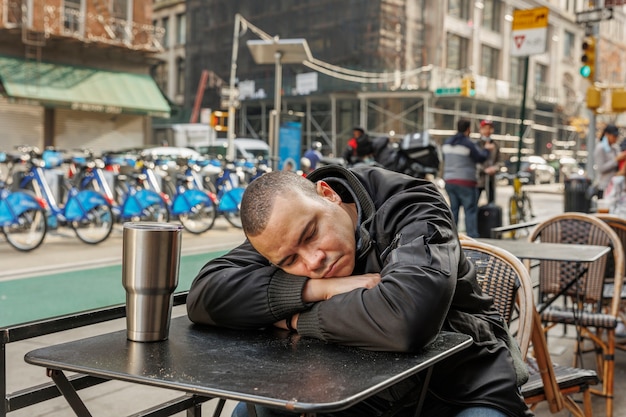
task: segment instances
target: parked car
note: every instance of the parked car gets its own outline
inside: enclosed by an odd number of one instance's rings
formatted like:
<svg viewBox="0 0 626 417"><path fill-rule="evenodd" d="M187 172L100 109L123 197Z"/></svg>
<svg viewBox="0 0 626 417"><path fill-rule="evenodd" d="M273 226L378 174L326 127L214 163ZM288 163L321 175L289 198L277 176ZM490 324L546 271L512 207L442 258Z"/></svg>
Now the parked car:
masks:
<svg viewBox="0 0 626 417"><path fill-rule="evenodd" d="M235 157L238 160L244 160L254 162L265 161L265 162L269 161L269 155L270 149L267 143L259 139L241 138L235 138L234 143L236 152ZM217 138L213 144L204 146L203 145L194 147L196 150L203 155L210 157L225 158L226 156L228 144L228 140L223 138Z"/></svg>
<svg viewBox="0 0 626 417"><path fill-rule="evenodd" d="M544 183L554 183L556 180L556 172L554 168L548 164L546 160L542 157L533 155L534 156L523 156L521 160L520 167L518 174L523 183L539 184ZM511 157L509 161L505 164L505 169L499 174L500 178L506 178L511 185L515 175L515 171L517 163L517 157Z"/></svg>
<svg viewBox="0 0 626 417"><path fill-rule="evenodd" d="M567 178L571 176L585 176L586 174L585 170L577 160L573 158L569 157L564 157L559 159L559 181L563 181Z"/></svg>

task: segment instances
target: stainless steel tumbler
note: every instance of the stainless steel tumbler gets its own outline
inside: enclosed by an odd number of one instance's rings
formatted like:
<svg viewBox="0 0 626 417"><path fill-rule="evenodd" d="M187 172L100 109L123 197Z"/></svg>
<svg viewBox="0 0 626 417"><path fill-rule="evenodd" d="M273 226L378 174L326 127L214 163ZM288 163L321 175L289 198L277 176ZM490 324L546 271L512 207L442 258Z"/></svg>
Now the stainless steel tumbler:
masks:
<svg viewBox="0 0 626 417"><path fill-rule="evenodd" d="M167 339L169 332L169 326L173 301L173 294L178 284L178 280L182 234L182 225L152 222L128 222L123 224L123 248L122 279L126 294L127 339L134 341L143 342L158 341Z"/></svg>

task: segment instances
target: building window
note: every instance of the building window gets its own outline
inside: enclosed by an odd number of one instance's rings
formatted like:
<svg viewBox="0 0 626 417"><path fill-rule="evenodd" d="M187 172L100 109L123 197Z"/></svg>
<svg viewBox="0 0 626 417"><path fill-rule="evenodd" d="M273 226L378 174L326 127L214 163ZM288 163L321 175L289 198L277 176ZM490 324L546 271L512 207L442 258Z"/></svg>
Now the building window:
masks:
<svg viewBox="0 0 626 417"><path fill-rule="evenodd" d="M502 3L501 0L483 0L482 27L498 33L501 31L501 7Z"/></svg>
<svg viewBox="0 0 626 417"><path fill-rule="evenodd" d="M448 15L464 20L469 20L471 15L470 13L471 7L474 2L469 0L448 0Z"/></svg>
<svg viewBox="0 0 626 417"><path fill-rule="evenodd" d="M563 52L564 58L572 60L574 59L575 49L575 40L576 38L574 33L565 30L564 35L563 48Z"/></svg>
<svg viewBox="0 0 626 417"><path fill-rule="evenodd" d="M510 80L511 84L516 85L522 85L524 80L524 58L516 57L511 57L510 64L510 75L511 73Z"/></svg>
<svg viewBox="0 0 626 417"><path fill-rule="evenodd" d="M185 88L185 61L183 57L179 57L177 60L176 64L177 68L177 81L176 90L177 94L184 94Z"/></svg>
<svg viewBox="0 0 626 417"><path fill-rule="evenodd" d="M127 40L131 39L132 17L132 0L111 0L111 16L113 20L112 24L116 39L121 40Z"/></svg>
<svg viewBox="0 0 626 417"><path fill-rule="evenodd" d="M177 29L176 27L177 32L176 41L177 45L184 45L186 42L186 15L183 13L176 15L177 24L176 22Z"/></svg>
<svg viewBox="0 0 626 417"><path fill-rule="evenodd" d="M499 65L500 51L494 48L484 45L483 45L481 49L481 75L491 78L498 79L499 77Z"/></svg>
<svg viewBox="0 0 626 417"><path fill-rule="evenodd" d="M80 32L80 18L81 0L65 0L63 14L64 12L64 28L68 31L74 33Z"/></svg>
<svg viewBox="0 0 626 417"><path fill-rule="evenodd" d="M461 70L468 67L469 44L469 40L454 34L447 34L447 55L446 64L447 68Z"/></svg>
<svg viewBox="0 0 626 417"><path fill-rule="evenodd" d="M162 92L167 92L168 82L167 84L168 71L168 67L166 62L160 62L156 68L155 75L155 80Z"/></svg>
<svg viewBox="0 0 626 417"><path fill-rule="evenodd" d="M163 36L162 41L162 45L165 49L169 47L169 17L164 17L162 20Z"/></svg>
<svg viewBox="0 0 626 417"><path fill-rule="evenodd" d="M546 84L548 79L548 66L541 64L537 63L535 66L535 84L537 85L542 84Z"/></svg>

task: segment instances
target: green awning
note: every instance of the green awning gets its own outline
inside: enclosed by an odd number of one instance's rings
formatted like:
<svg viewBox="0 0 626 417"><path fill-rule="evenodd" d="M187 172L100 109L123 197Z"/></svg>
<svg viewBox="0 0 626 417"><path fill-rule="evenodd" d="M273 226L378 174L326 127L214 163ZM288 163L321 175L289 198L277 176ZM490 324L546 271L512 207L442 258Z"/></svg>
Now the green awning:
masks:
<svg viewBox="0 0 626 417"><path fill-rule="evenodd" d="M160 117L169 117L170 107L152 78L148 75L113 71L33 61L0 55L0 95L4 89L6 96L21 102L28 102L44 106L68 108L75 110L111 113L116 114L122 113L139 114Z"/></svg>

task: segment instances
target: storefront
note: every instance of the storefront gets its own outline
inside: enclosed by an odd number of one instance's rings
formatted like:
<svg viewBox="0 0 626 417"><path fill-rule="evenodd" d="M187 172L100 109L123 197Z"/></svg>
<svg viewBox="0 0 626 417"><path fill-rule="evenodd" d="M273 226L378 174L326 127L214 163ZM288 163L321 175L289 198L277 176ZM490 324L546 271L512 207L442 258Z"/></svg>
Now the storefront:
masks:
<svg viewBox="0 0 626 417"><path fill-rule="evenodd" d="M150 135L150 116L168 117L171 109L150 75L81 67L41 62L0 55L0 124L3 128L2 148L7 150L23 143L40 147L55 146L62 149L87 148L97 151L146 144Z"/></svg>

